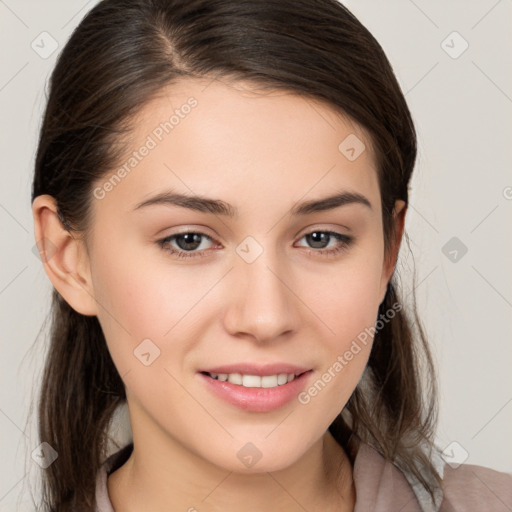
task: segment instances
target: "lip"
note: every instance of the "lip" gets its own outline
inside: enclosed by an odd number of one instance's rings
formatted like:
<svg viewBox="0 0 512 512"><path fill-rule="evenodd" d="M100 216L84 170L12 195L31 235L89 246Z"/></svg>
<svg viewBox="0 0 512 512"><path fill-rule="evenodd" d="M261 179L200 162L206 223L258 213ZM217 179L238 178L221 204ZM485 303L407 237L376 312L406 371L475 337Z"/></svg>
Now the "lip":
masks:
<svg viewBox="0 0 512 512"><path fill-rule="evenodd" d="M259 365L247 362L247 363L242 362L236 364L224 365L211 368L198 369L199 372L218 373L223 373L227 374L234 373L239 373L244 375L267 376L285 373L289 374L293 373L297 375L306 372L312 368L302 367L286 363L271 363Z"/></svg>
<svg viewBox="0 0 512 512"><path fill-rule="evenodd" d="M300 392L305 388L314 370L307 370L290 382L271 388L251 388L233 384L227 381L220 381L209 376L204 373L197 373L197 376L204 382L207 389L215 395L230 404L245 411L258 412L268 412L282 407L297 397ZM269 368L262 369L261 366L258 371L267 373L260 374L261 376L268 375L272 375L276 373L296 373L293 369L298 367L287 366L293 370L289 372L284 371L280 372L271 371ZM244 373L235 371L210 371L213 373ZM252 370L246 372L247 375L258 375L258 373L250 373L255 371L254 365ZM227 366L217 367L223 370L231 367ZM286 366L280 365L279 368L283 369ZM236 368L242 368L238 364ZM211 370L202 370L206 372Z"/></svg>

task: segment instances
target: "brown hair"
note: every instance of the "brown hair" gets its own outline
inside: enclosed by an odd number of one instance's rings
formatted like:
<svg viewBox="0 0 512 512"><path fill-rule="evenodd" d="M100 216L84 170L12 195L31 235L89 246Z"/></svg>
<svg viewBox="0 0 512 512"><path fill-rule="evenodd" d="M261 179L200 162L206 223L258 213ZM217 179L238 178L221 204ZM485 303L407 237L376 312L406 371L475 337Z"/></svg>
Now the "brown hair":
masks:
<svg viewBox="0 0 512 512"><path fill-rule="evenodd" d="M105 0L96 5L75 30L60 55L51 76L48 99L37 150L32 198L45 193L55 198L62 223L71 232L86 234L90 224L92 185L116 165L123 148L120 142L127 133L134 115L164 87L183 77L219 77L248 81L263 88L278 89L321 100L347 115L369 133L377 162L382 205L383 232L387 255L393 235L392 209L397 198L408 202L408 186L416 159L416 134L407 104L383 50L371 34L346 8L335 0ZM52 299L50 343L46 357L38 405L38 437L56 449L59 458L44 471L43 491L44 511L92 510L97 472L105 457L110 423L115 409L126 400L124 385L109 354L101 327L95 316L83 316L71 308L54 288ZM361 439L377 448L384 456L415 476L431 496L440 480L430 459L436 415L434 368L414 300L409 317L405 309L392 307L400 302L394 273L378 315L394 310L396 314L377 331L367 368L344 410L330 426L330 431L351 455Z"/></svg>

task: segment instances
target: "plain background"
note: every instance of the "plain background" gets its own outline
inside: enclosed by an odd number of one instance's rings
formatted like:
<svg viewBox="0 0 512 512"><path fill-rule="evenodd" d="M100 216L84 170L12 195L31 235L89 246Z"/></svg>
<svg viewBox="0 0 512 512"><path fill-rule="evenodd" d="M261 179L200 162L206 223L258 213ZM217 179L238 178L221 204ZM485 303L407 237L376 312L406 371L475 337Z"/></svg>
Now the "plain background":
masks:
<svg viewBox="0 0 512 512"><path fill-rule="evenodd" d="M440 388L440 417L437 442L451 464L462 461L512 472L512 319L512 240L510 228L512 214L511 127L512 99L512 2L508 0L451 1L441 0L352 0L345 3L378 40L389 57L404 92L415 121L419 139L419 154L411 189L410 207L406 223L412 254L404 242L398 268L407 283L415 270L418 307L437 362ZM1 166L0 215L1 236L0 303L2 347L0 401L0 511L33 510L28 504L28 482L36 479L39 468L29 455L38 444L33 423L26 420L39 380L45 346L43 323L49 308L51 285L35 252L30 195L34 159L48 76L60 51L74 28L97 1L0 0L0 99L2 134L0 141ZM59 47L48 57L53 39Z"/></svg>

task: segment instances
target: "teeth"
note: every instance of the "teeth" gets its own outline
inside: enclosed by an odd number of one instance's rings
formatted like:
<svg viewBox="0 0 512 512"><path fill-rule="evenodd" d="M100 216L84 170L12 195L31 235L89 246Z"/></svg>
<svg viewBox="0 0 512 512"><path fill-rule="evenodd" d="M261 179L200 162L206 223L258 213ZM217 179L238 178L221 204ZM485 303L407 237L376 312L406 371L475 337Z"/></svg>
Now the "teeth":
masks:
<svg viewBox="0 0 512 512"><path fill-rule="evenodd" d="M270 388L285 384L295 379L296 375L292 373L288 374L285 373L267 376L244 375L237 373L228 374L208 373L213 378L222 381L227 381L233 384L245 387L255 387Z"/></svg>

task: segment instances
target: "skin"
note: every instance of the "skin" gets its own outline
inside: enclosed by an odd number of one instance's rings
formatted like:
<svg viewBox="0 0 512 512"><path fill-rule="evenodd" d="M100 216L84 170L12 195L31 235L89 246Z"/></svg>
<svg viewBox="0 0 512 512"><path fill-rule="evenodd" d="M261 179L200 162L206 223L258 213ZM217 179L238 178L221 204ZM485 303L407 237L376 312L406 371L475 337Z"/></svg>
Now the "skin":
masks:
<svg viewBox="0 0 512 512"><path fill-rule="evenodd" d="M99 318L112 358L125 384L135 449L128 461L108 478L108 491L116 512L187 510L215 511L308 510L353 510L355 496L349 457L326 430L347 402L362 375L371 349L371 341L306 405L295 399L272 412L252 412L236 408L211 393L197 375L198 368L245 361L269 362L284 361L311 368L309 387L341 356L364 329L374 326L399 250L406 209L402 200L395 204L396 235L390 253L385 256L380 194L371 142L362 129L327 104L284 91L257 93L243 82L202 81L186 79L162 91L161 95L143 106L134 124L128 154L140 147L157 126L192 96L199 102L126 177L101 199L92 198L93 219L86 241L67 232L58 221L54 198L41 195L32 203L36 240L49 239L56 249L43 265L55 288L76 311ZM167 205L155 205L133 210L137 204L168 188L186 194L195 194L220 199L238 208L239 215L233 218ZM321 198L341 190L361 193L371 204L371 208L355 203L299 217L288 213L297 202ZM205 255L181 259L165 251L156 241L185 230L207 234L193 251ZM354 237L352 243L335 256L322 256L318 252L341 245L333 236L317 246L304 234L329 230ZM337 147L349 134L355 134L367 148L352 162ZM254 238L264 251L249 265L235 250L248 235ZM161 354L147 367L133 353L143 339L151 339ZM253 467L245 467L236 455L250 441L263 456ZM173 241L172 248L183 251L184 242Z"/></svg>

